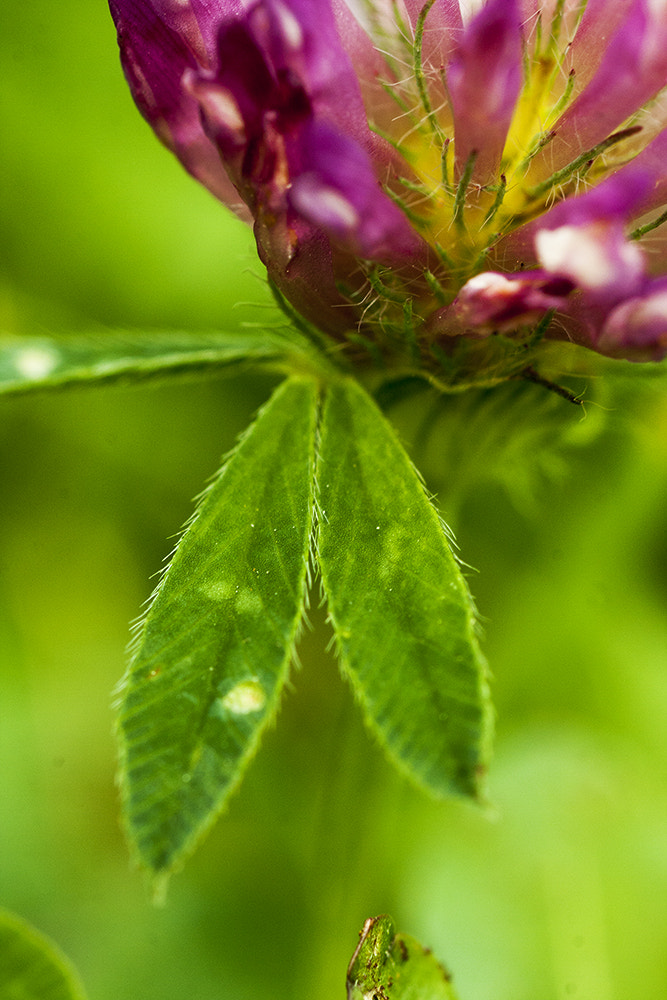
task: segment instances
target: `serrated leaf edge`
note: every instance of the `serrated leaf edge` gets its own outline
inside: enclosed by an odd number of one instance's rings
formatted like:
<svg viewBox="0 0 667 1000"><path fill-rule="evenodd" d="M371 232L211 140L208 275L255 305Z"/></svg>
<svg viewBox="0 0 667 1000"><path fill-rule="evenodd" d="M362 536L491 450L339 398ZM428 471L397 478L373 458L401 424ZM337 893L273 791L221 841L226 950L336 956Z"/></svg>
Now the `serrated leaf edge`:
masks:
<svg viewBox="0 0 667 1000"><path fill-rule="evenodd" d="M263 723L241 757L234 780L229 783L217 806L191 834L171 860L168 867L149 871L154 901L159 904L163 902L170 876L178 872L220 817L243 780L247 768L258 750L264 735L276 722L282 695L288 685L290 668L300 665L296 647L303 628L307 623L308 595L311 584L311 551L314 523L314 503L311 502L307 544L304 548L300 602L272 698L269 702ZM116 782L122 802L122 824L133 861L137 867L146 869L133 838L125 807L128 797L125 774L126 754L120 719L118 714L130 677L136 656L141 646L150 612L163 586L176 553L190 530L199 519L203 506L228 465L249 435L277 393L293 381L317 382L312 377L294 376L280 384L271 396L257 411L252 421L240 432L234 445L224 456L217 472L212 475L204 488L196 497L193 511L178 535L176 543L166 557L154 590L145 603L145 609L132 625L132 635L127 648L128 664L123 676L114 689L112 705L116 712L115 732L118 751ZM315 482L316 458L314 439L311 450L311 484ZM314 429L319 425L319 404L315 414Z"/></svg>

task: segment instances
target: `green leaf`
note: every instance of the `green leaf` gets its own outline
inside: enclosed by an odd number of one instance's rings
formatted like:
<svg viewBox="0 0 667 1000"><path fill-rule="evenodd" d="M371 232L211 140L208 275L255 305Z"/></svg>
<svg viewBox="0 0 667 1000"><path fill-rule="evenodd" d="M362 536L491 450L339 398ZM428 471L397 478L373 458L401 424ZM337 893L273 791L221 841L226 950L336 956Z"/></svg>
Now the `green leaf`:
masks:
<svg viewBox="0 0 667 1000"><path fill-rule="evenodd" d="M371 727L397 765L421 785L438 794L453 792L476 796L487 763L492 726L486 667L475 637L474 606L440 520L403 448L377 406L356 382L344 379L328 389L323 415L317 479L320 487L318 558L343 672L349 677Z"/></svg>
<svg viewBox="0 0 667 1000"><path fill-rule="evenodd" d="M96 335L84 335L61 338L0 337L0 393L5 394L120 381L138 381L151 378L189 374L199 374L249 361L269 361L283 357L295 346L276 333L260 330L232 334L221 334L141 332L130 333L110 331Z"/></svg>
<svg viewBox="0 0 667 1000"><path fill-rule="evenodd" d="M4 1000L85 1000L85 993L74 970L53 943L20 918L5 911L0 911L0 997Z"/></svg>
<svg viewBox="0 0 667 1000"><path fill-rule="evenodd" d="M292 378L278 388L222 468L177 547L141 629L127 678L120 714L123 797L127 827L141 863L155 873L168 874L214 820L256 750L262 733L275 715L288 672L297 630L303 613L313 502L313 476L317 386L311 379Z"/></svg>
<svg viewBox="0 0 667 1000"><path fill-rule="evenodd" d="M347 973L347 990L348 1000L450 1000L456 1000L449 974L428 949L423 948L415 939L403 934L396 934L393 922L390 917L383 915L366 921Z"/></svg>

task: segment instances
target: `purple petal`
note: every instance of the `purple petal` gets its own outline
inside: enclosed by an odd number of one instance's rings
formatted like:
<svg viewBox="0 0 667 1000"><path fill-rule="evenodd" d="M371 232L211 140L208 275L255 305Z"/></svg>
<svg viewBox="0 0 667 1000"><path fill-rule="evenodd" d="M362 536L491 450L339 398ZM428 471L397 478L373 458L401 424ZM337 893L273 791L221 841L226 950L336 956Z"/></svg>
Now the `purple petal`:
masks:
<svg viewBox="0 0 667 1000"><path fill-rule="evenodd" d="M544 269L555 275L566 277L598 303L604 302L608 308L624 298L637 292L644 280L646 265L644 254L638 244L626 238L625 225L645 198L652 183L647 172L636 169L622 178L615 176L581 196L565 199L539 221L534 237L538 260Z"/></svg>
<svg viewBox="0 0 667 1000"><path fill-rule="evenodd" d="M638 206L638 211L647 212L660 207L667 203L667 129L663 129L645 148L634 160L617 171L613 176L620 182L631 185L634 183L634 175L637 170L641 170L652 180L644 197Z"/></svg>
<svg viewBox="0 0 667 1000"><path fill-rule="evenodd" d="M580 226L564 226L551 230L541 229L536 236L536 246L538 258L544 269L552 274L567 278L581 290L593 297L610 305L634 293L642 286L647 269L644 254L636 243L626 240L623 228L615 223L598 222Z"/></svg>
<svg viewBox="0 0 667 1000"><path fill-rule="evenodd" d="M423 255L423 243L414 232L403 214L380 188L370 159L357 143L324 122L313 122L304 129L301 138L301 170L294 178L288 196L291 207L316 226L320 226L339 242L366 258L389 260L410 258Z"/></svg>
<svg viewBox="0 0 667 1000"><path fill-rule="evenodd" d="M309 113L307 102L305 108L299 96L302 92L296 88L280 87L275 75L255 37L247 19L227 21L220 29L217 46L217 61L219 68L215 71L190 73L185 76L186 87L200 103L207 133L215 143L224 158L229 159L263 137L266 113L286 116Z"/></svg>
<svg viewBox="0 0 667 1000"><path fill-rule="evenodd" d="M404 216L380 189L376 167L368 151L378 152L379 142L370 134L356 80L342 48L328 2L264 0L250 9L245 17L223 24L219 35L217 69L206 73L188 73L186 85L201 105L207 133L219 149L236 184L262 228L272 219L286 239L297 230L295 212L308 223L307 232L318 226L344 247L374 259L421 254L423 246Z"/></svg>
<svg viewBox="0 0 667 1000"><path fill-rule="evenodd" d="M263 0L250 11L249 19L254 36L265 53L278 78L296 76L307 93L315 115L323 115L359 141L372 143L358 81L351 62L338 34L330 0Z"/></svg>
<svg viewBox="0 0 667 1000"><path fill-rule="evenodd" d="M448 62L451 57L453 47L463 33L463 21L458 0L435 0L425 19L422 44L422 56L424 67L433 69L437 72ZM405 7L414 31L420 15L425 6L425 0L404 0Z"/></svg>
<svg viewBox="0 0 667 1000"><path fill-rule="evenodd" d="M489 0L468 26L447 69L447 84L454 116L456 169L460 177L471 154L477 155L472 180L483 185L496 177L505 141L522 82L521 32L516 0Z"/></svg>
<svg viewBox="0 0 667 1000"><path fill-rule="evenodd" d="M214 61L217 44L217 37L221 22L243 17L256 0L185 0L191 8L197 20L202 37L208 54L210 64ZM170 2L178 4L180 0L170 0Z"/></svg>
<svg viewBox="0 0 667 1000"><path fill-rule="evenodd" d="M569 280L538 270L519 274L503 274L496 272L483 272L470 279L463 287L449 310L449 318L454 318L459 333L471 328L488 332L511 329L534 321L552 309L562 309L566 299L574 287Z"/></svg>
<svg viewBox="0 0 667 1000"><path fill-rule="evenodd" d="M128 22L135 17L139 24L143 21L145 28L149 25L151 19L157 17L168 30L182 40L192 53L196 61L206 64L211 53L206 48L198 19L193 8L192 0L153 0L148 4L141 0L130 3L123 3L123 0L110 0L110 7L114 20L118 20L120 10L124 10L123 16ZM150 36L144 36L144 40L150 44Z"/></svg>
<svg viewBox="0 0 667 1000"><path fill-rule="evenodd" d="M667 84L667 14L646 0L634 0L631 9L606 47L600 64L590 83L557 124L555 137L545 149L544 161L550 171L557 169L572 160L572 151L591 148L611 134Z"/></svg>
<svg viewBox="0 0 667 1000"><path fill-rule="evenodd" d="M200 67L208 57L192 11L187 5L161 0L110 0L110 9L116 24L123 68L137 106L160 138L179 158L187 170L207 187L217 197L244 216L246 212L239 207L240 198L229 179L215 147L205 134L201 123L198 103L182 89L181 80L186 70Z"/></svg>
<svg viewBox="0 0 667 1000"><path fill-rule="evenodd" d="M396 9L393 0L373 0L372 6L364 0L331 0L338 37L342 40L358 81L368 120L383 134L391 134L394 127L397 105L383 84L393 76L386 53L405 49L405 42L396 23Z"/></svg>
<svg viewBox="0 0 667 1000"><path fill-rule="evenodd" d="M628 299L615 308L608 316L596 345L597 349L608 355L642 361L659 361L667 355L667 277L654 280L645 290L642 295Z"/></svg>
<svg viewBox="0 0 667 1000"><path fill-rule="evenodd" d="M599 67L610 39L624 22L636 0L587 0L583 14L581 0L565 0L563 19L559 40L564 53L562 75L565 79L572 70L575 75L575 94L580 92L590 81ZM542 31L545 31L545 7L548 7L550 18L559 4L553 0L547 5L535 0L529 0L529 6L542 10Z"/></svg>
<svg viewBox="0 0 667 1000"><path fill-rule="evenodd" d="M647 198L653 184L653 179L648 170L638 167L634 162L624 171L616 174L580 195L569 197L560 202L542 216L537 223L539 228L555 228L563 224L582 225L602 221L627 222L635 216Z"/></svg>

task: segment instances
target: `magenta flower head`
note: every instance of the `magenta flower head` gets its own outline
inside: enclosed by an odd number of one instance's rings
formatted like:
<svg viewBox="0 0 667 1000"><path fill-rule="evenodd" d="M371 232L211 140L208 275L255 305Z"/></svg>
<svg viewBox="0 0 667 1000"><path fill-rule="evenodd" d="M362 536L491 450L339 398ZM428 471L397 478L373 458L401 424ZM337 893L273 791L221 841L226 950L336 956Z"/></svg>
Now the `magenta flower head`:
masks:
<svg viewBox="0 0 667 1000"><path fill-rule="evenodd" d="M488 0L472 4L447 0L110 0L125 72L139 108L160 137L194 176L253 225L260 256L276 289L307 321L348 346L351 356L418 367L443 385L490 381L516 374L534 359L542 339L572 341L610 357L655 361L667 355L667 246L662 225L667 217L667 3L663 0Z"/></svg>

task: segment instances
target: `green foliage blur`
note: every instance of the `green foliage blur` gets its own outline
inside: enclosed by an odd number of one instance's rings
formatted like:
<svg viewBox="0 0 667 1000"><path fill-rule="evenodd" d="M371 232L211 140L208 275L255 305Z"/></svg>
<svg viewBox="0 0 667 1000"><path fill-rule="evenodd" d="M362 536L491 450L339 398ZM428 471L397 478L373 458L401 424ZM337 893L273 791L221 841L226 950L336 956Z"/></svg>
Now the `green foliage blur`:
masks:
<svg viewBox="0 0 667 1000"><path fill-rule="evenodd" d="M282 714L225 815L170 888L166 906L154 908L140 873L132 871L118 818L111 692L123 672L127 633L196 495L273 384L264 376L138 388L109 388L0 401L0 902L52 937L76 964L92 1000L333 1000L344 997L345 969L365 918L384 911L447 962L462 1000L641 1000L662 995L667 977L667 549L667 378L624 377L580 386L596 399L581 411L533 386L517 399L517 386L431 410L419 400L399 406L394 417L456 534L484 622L485 648L493 670L499 729L486 812L458 802L431 802L396 776L364 730L327 647L330 634L316 595ZM0 6L0 326L5 332L38 334L118 328L235 329L245 320L274 316L248 231L184 174L137 115L121 76L112 23L103 2L37 0Z"/></svg>

